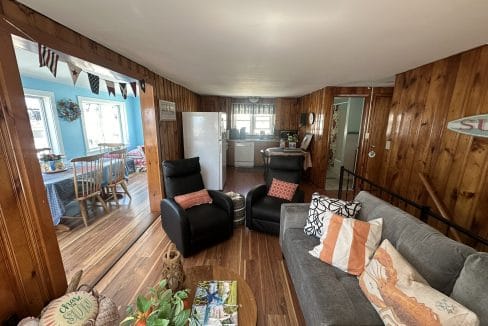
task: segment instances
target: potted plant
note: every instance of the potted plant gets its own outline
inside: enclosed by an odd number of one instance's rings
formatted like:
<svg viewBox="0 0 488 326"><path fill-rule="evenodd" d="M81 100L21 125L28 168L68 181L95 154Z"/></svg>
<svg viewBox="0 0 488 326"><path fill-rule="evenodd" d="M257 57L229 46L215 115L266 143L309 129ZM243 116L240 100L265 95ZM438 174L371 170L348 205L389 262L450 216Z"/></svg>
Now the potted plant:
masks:
<svg viewBox="0 0 488 326"><path fill-rule="evenodd" d="M149 289L149 293L145 296L141 295L137 297L135 307L129 306L127 310L128 316L121 323L121 325L150 326L184 326L191 323L190 310L188 299L189 290L186 289L174 292L168 288L167 280L161 280L157 286Z"/></svg>

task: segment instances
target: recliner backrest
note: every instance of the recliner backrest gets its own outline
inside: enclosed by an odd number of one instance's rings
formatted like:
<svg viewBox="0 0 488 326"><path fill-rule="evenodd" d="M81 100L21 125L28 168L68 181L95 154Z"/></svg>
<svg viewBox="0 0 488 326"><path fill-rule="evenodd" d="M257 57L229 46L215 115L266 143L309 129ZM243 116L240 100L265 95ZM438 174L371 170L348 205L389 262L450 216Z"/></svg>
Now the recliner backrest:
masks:
<svg viewBox="0 0 488 326"><path fill-rule="evenodd" d="M300 182L303 169L304 156L272 156L271 155L265 182L268 187L271 185L273 178L293 183L299 184Z"/></svg>
<svg viewBox="0 0 488 326"><path fill-rule="evenodd" d="M199 162L199 157L194 157L194 158L174 160L167 160L163 161L163 170L166 198L172 198L178 195L189 193L204 189L203 180L201 174L201 168Z"/></svg>

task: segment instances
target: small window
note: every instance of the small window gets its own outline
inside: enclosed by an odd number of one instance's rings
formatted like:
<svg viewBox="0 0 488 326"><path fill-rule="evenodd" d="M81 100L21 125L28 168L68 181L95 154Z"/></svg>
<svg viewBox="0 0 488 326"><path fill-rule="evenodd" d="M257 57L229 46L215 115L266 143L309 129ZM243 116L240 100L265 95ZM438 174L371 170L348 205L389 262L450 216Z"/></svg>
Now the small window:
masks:
<svg viewBox="0 0 488 326"><path fill-rule="evenodd" d="M120 102L79 97L85 141L85 145L87 153L99 151L99 143L128 143L128 132L125 108L125 103Z"/></svg>
<svg viewBox="0 0 488 326"><path fill-rule="evenodd" d="M267 135L271 135L274 133L275 113L274 105L270 104L259 104L237 103L233 103L232 108L232 127L237 129L246 128L246 132L251 135L258 135L262 134Z"/></svg>
<svg viewBox="0 0 488 326"><path fill-rule="evenodd" d="M57 116L55 113L54 100L54 93L48 92L25 89L25 100L30 123L34 139L35 149L50 148L53 153L60 154L64 153Z"/></svg>

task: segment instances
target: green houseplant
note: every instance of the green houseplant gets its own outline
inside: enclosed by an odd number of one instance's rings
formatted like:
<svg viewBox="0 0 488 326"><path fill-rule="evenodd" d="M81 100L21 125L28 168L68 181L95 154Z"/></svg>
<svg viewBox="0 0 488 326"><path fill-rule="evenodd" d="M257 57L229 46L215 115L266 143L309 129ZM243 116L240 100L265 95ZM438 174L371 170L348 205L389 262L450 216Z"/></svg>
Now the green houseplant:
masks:
<svg viewBox="0 0 488 326"><path fill-rule="evenodd" d="M149 293L145 296L141 295L136 299L135 307L129 306L127 310L128 316L121 323L121 325L150 326L183 326L188 325L191 321L188 299L189 289L174 292L168 288L167 280L161 280L157 286L149 289Z"/></svg>

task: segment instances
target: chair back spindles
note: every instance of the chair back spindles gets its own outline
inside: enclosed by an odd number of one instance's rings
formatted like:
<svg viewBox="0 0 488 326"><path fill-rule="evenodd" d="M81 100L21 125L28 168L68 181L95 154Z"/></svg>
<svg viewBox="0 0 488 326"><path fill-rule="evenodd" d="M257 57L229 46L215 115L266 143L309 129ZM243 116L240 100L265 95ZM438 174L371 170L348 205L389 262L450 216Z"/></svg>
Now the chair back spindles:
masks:
<svg viewBox="0 0 488 326"><path fill-rule="evenodd" d="M101 154L86 156L72 159L75 189L76 199L85 199L97 195L101 191L101 187L103 174L103 158Z"/></svg>

